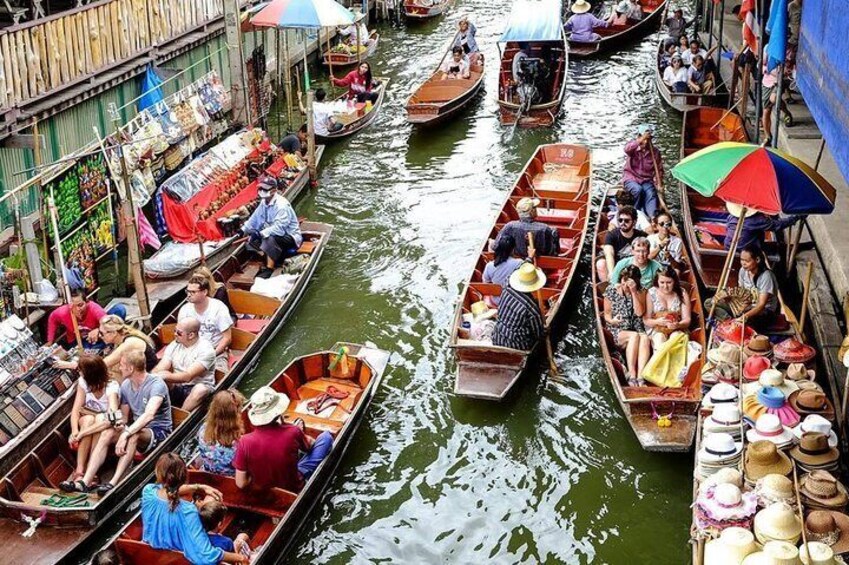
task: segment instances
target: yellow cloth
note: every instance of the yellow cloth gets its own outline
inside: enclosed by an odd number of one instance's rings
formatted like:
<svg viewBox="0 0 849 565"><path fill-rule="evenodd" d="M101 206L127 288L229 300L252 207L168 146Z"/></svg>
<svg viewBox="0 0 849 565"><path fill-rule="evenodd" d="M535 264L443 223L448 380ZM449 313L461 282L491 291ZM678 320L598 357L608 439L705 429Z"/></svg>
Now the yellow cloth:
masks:
<svg viewBox="0 0 849 565"><path fill-rule="evenodd" d="M677 388L682 386L679 376L687 362L687 348L689 340L687 335L682 332L676 332L656 351L642 371L641 378L648 382L660 387Z"/></svg>

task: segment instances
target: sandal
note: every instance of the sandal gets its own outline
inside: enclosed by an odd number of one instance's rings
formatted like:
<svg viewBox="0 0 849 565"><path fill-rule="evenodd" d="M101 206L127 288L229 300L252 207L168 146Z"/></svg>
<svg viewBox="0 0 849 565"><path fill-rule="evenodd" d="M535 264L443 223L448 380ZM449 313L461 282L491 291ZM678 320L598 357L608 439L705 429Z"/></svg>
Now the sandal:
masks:
<svg viewBox="0 0 849 565"><path fill-rule="evenodd" d="M63 481L58 485L60 490L70 493L72 492L76 492L75 487L75 483L83 478L85 474L74 472L67 480Z"/></svg>
<svg viewBox="0 0 849 565"><path fill-rule="evenodd" d="M109 493L114 487L114 486L111 482L107 482L107 483L99 485L95 489L99 497L103 497Z"/></svg>
<svg viewBox="0 0 849 565"><path fill-rule="evenodd" d="M794 120L792 114L791 114L785 110L783 118L783 120L785 127L793 127L794 125Z"/></svg>

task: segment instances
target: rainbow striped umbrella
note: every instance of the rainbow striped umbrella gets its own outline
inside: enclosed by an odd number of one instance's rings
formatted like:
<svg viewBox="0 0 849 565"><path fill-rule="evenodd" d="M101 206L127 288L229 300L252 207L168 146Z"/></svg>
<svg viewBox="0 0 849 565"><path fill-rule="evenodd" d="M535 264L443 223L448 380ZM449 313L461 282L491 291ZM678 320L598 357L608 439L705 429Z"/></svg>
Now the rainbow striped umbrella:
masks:
<svg viewBox="0 0 849 565"><path fill-rule="evenodd" d="M672 169L672 175L705 196L715 195L725 201L768 214L828 214L833 211L836 192L833 186L813 169L803 162L773 148L737 142L720 142L705 148L685 158Z"/></svg>
<svg viewBox="0 0 849 565"><path fill-rule="evenodd" d="M251 18L252 26L259 27L291 28L308 29L348 25L354 23L354 15L346 8L334 0L273 0Z"/></svg>

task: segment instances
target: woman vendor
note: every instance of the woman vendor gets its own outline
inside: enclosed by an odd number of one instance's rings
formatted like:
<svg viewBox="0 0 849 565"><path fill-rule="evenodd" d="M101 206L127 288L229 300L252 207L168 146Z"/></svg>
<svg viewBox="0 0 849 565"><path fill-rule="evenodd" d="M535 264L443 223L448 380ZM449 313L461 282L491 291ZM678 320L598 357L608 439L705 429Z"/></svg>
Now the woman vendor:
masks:
<svg viewBox="0 0 849 565"><path fill-rule="evenodd" d="M779 313L780 305L778 298L778 283L774 273L764 266L760 248L755 245L750 245L743 248L740 254L740 270L738 274L738 286L751 291L756 297L752 305L737 318L741 320L745 318L747 324L751 325L755 330L764 330L774 323Z"/></svg>

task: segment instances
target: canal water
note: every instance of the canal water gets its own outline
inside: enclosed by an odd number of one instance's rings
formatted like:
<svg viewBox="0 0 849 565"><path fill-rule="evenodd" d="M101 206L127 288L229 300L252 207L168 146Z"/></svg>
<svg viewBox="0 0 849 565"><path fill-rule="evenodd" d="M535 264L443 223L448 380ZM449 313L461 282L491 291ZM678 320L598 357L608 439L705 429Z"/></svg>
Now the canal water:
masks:
<svg viewBox="0 0 849 565"><path fill-rule="evenodd" d="M497 120L497 42L510 8L510 0L461 0L458 7L438 21L416 26L379 25L380 47L372 62L373 73L390 81L383 112L371 127L327 149L321 162L320 187L298 203L298 215L333 224L335 233L308 290L288 324L265 351L259 368L240 386L247 394L268 380L290 359L340 341L372 341L393 353L388 373L335 478L300 532L294 553L280 557L284 562L301 563L682 563L687 559L692 457L643 453L620 412L600 358L588 284L589 246L585 248L580 273L562 310L554 347L563 382L548 380L543 363L537 363L508 400L500 404L456 398L453 394L454 359L447 346L454 303L504 195L538 144L564 142L591 146L596 193L620 179L624 155L621 149L640 123L654 123L667 169L677 160L681 119L660 104L653 81L656 34L600 60L570 62L565 110L554 128L508 134ZM461 117L433 131L417 131L404 122L404 102L437 65L462 13L468 13L478 29L477 39L487 59L486 91Z"/></svg>

